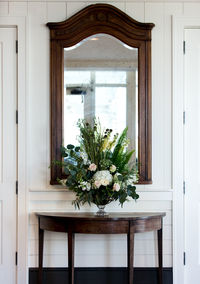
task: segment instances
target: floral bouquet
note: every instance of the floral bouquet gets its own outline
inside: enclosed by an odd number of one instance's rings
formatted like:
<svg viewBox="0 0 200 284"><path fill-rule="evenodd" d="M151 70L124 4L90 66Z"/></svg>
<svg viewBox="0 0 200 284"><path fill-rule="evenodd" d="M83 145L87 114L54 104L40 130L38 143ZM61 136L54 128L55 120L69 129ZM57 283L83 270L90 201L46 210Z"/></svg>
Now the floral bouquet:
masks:
<svg viewBox="0 0 200 284"><path fill-rule="evenodd" d="M127 128L125 128L121 134L113 134L111 129L102 130L99 120L95 120L92 126L85 120L79 120L77 124L80 130L79 142L80 146L76 147L70 144L61 148L63 160L61 165L63 168L67 176L67 180L59 180L59 182L67 186L68 188L76 193L76 199L72 202L77 208L86 203L90 204L92 203L96 204L99 208L117 199L121 205L130 197L136 200L140 197L136 192L136 188L134 184L138 181L138 174L136 164L130 161L135 150L129 151L127 148L129 141L127 138Z"/></svg>

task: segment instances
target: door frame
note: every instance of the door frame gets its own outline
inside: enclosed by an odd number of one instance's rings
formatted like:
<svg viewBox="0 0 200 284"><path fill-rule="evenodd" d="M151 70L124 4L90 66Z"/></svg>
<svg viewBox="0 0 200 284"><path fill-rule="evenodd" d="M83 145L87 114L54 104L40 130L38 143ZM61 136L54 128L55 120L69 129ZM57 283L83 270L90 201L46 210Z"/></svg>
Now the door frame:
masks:
<svg viewBox="0 0 200 284"><path fill-rule="evenodd" d="M173 115L173 163L173 284L185 283L184 275L185 269L184 270L183 256L185 248L185 220L184 216L185 212L184 208L185 196L183 192L184 172L184 126L183 122L184 102L184 54L183 50L184 34L184 28L200 28L200 17L180 17L172 16L172 32L173 44L172 48L173 52L173 86L172 91L173 97L172 101Z"/></svg>
<svg viewBox="0 0 200 284"><path fill-rule="evenodd" d="M26 81L26 17L6 17L0 16L0 27L15 27L17 31L18 48L17 65L17 101L19 116L18 130L17 141L17 150L18 182L18 206L16 214L17 222L17 249L18 255L17 276L16 274L17 283L24 284L28 283L28 193L26 185L26 149L26 131L26 88L27 90Z"/></svg>

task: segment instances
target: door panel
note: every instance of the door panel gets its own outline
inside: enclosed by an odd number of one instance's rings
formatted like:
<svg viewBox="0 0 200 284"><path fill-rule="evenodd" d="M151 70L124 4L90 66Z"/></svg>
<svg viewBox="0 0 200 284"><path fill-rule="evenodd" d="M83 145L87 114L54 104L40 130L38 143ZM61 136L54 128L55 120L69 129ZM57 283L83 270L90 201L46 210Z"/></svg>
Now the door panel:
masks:
<svg viewBox="0 0 200 284"><path fill-rule="evenodd" d="M15 120L16 100L16 75L17 59L15 47L16 41L16 28L0 28L0 283L12 284L16 283L16 268L15 263L16 241L16 201L15 186L17 173L16 154L16 124Z"/></svg>
<svg viewBox="0 0 200 284"><path fill-rule="evenodd" d="M199 284L200 279L200 213L200 29L185 29L185 36L186 47L185 58L185 107L186 113L185 136L185 161L184 165L186 186L185 203L185 246L186 250L185 283Z"/></svg>

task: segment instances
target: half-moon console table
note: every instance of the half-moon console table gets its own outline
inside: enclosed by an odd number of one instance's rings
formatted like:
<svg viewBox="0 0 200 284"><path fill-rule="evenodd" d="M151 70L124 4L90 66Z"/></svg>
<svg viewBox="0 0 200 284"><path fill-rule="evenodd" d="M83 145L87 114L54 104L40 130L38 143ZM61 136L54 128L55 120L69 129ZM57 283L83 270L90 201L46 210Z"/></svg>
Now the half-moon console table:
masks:
<svg viewBox="0 0 200 284"><path fill-rule="evenodd" d="M166 213L111 213L107 216L100 217L90 213L60 213L56 212L40 213L38 211L37 215L39 219L39 279L38 284L42 284L43 252L44 234L44 230L58 232L64 232L68 233L68 261L69 277L68 284L74 284L74 253L75 235L76 233L87 234L127 234L127 252L128 274L128 284L133 284L133 269L134 247L134 234L150 231L157 230L158 240L158 259L159 263L158 274L158 283L163 284L162 269L162 220Z"/></svg>

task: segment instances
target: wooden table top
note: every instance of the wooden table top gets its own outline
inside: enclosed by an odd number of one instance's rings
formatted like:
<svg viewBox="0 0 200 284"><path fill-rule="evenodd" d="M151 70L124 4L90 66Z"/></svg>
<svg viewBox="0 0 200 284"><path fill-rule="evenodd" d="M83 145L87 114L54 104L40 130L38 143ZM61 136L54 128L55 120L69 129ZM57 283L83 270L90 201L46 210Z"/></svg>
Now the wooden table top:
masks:
<svg viewBox="0 0 200 284"><path fill-rule="evenodd" d="M111 212L107 213L110 215L102 216L98 216L93 213L77 212L79 213L73 212L35 212L35 214L39 217L53 217L58 218L86 220L104 220L108 221L119 220L143 220L155 218L159 217L163 217L167 214L164 212L141 212L127 213Z"/></svg>

